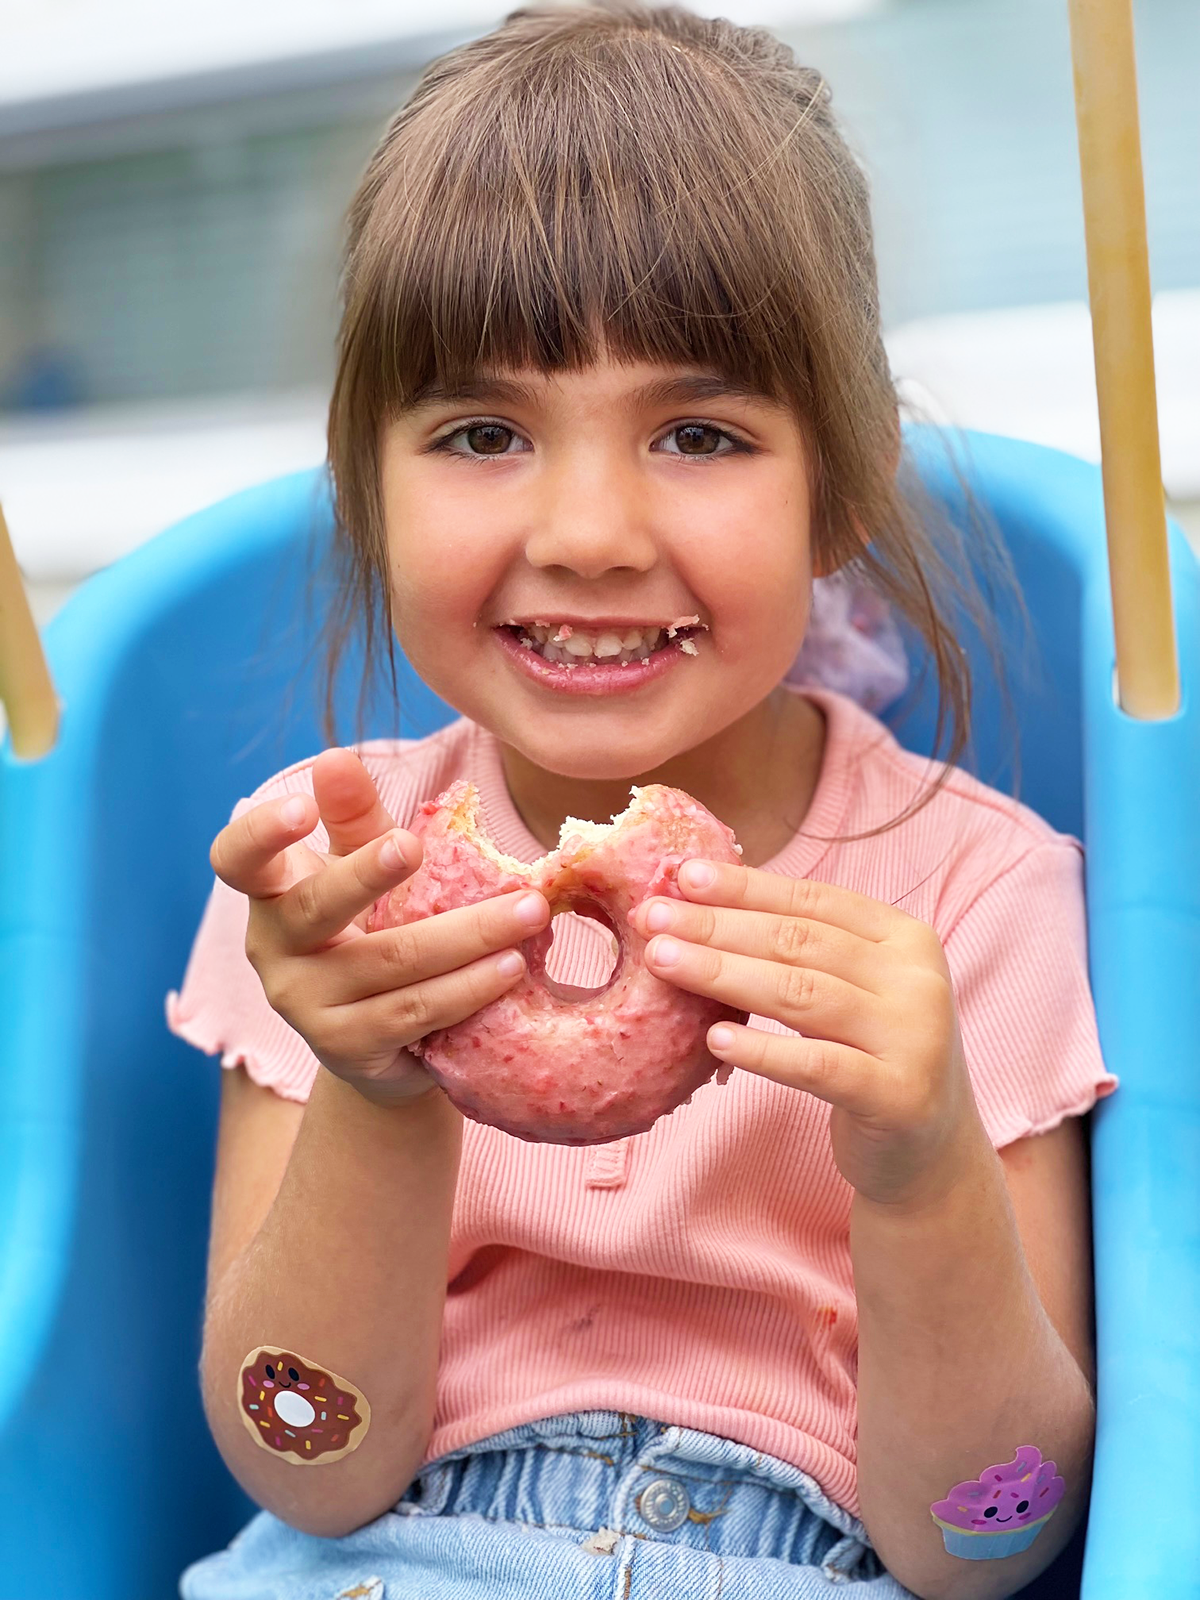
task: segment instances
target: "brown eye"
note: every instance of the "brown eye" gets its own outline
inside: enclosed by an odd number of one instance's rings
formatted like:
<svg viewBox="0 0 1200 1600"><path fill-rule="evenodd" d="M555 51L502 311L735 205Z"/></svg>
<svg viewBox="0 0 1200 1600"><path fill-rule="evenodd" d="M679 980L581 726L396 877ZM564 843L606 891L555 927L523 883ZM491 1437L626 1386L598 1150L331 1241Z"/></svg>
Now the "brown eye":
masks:
<svg viewBox="0 0 1200 1600"><path fill-rule="evenodd" d="M464 430L473 453L491 455L503 455L512 436L512 432L499 424L477 424Z"/></svg>
<svg viewBox="0 0 1200 1600"><path fill-rule="evenodd" d="M715 454L715 449L698 449L694 447L707 437L715 445L722 435L719 429L694 423L681 426L673 431L673 435L680 443L682 454Z"/></svg>

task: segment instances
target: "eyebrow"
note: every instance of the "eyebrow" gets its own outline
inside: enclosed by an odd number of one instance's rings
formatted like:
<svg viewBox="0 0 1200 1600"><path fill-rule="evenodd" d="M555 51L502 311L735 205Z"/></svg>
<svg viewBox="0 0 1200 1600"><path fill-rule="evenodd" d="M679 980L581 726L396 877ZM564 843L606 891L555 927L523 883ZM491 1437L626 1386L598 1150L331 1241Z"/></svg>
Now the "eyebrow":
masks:
<svg viewBox="0 0 1200 1600"><path fill-rule="evenodd" d="M636 406L650 406L674 402L729 398L742 398L775 410L787 409L783 403L751 385L735 379L706 374L686 374L655 379L632 391L626 398ZM413 409L468 400L481 401L490 400L535 407L540 399L532 387L518 380L494 375L481 374L457 384L442 384L432 379L418 389L412 403Z"/></svg>

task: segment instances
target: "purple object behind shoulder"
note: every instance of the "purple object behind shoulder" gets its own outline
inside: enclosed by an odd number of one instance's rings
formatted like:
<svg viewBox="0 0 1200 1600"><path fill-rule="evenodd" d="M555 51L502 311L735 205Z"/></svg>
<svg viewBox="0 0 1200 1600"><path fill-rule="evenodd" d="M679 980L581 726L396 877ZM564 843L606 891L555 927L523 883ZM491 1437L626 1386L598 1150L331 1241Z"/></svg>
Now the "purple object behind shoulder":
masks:
<svg viewBox="0 0 1200 1600"><path fill-rule="evenodd" d="M892 705L909 685L909 667L903 643L887 602L865 584L837 573L814 581L811 616L802 646L784 681L793 684L813 683L846 695L876 715Z"/></svg>

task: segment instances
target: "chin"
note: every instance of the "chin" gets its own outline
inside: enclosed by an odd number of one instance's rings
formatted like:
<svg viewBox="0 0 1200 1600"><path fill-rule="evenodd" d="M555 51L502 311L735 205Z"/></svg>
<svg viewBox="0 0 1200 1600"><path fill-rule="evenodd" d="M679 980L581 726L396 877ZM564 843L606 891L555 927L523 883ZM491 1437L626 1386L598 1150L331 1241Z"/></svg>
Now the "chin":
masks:
<svg viewBox="0 0 1200 1600"><path fill-rule="evenodd" d="M561 744L553 744L544 749L530 746L523 741L512 741L527 759L543 770L569 779L598 782L627 780L631 783L663 766L683 751L669 745L651 746L601 742L584 745L577 749Z"/></svg>

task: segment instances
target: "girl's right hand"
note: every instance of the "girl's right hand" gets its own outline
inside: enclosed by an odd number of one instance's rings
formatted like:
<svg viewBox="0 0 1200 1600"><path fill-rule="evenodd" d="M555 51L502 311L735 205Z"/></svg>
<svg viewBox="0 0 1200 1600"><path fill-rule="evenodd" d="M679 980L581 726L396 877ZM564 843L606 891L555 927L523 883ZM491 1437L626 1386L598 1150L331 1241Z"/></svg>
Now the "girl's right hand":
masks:
<svg viewBox="0 0 1200 1600"><path fill-rule="evenodd" d="M394 825L358 755L339 747L322 753L312 766L315 803L303 794L262 803L227 825L214 839L209 858L215 874L250 900L246 950L270 1004L306 1042L323 1066L373 1101L390 1105L426 1094L436 1081L407 1047L430 1032L458 1023L505 993L525 969L516 945L546 926L550 906L537 891L516 891L402 926L367 934L364 923L375 901L415 871L423 856L418 838ZM313 831L318 815L330 837L328 857L300 842ZM392 839L400 849L397 865L386 862L383 848ZM285 805L299 801L302 810L293 823L284 818ZM515 953L519 964L506 974L498 963Z"/></svg>

